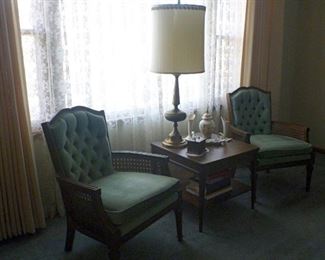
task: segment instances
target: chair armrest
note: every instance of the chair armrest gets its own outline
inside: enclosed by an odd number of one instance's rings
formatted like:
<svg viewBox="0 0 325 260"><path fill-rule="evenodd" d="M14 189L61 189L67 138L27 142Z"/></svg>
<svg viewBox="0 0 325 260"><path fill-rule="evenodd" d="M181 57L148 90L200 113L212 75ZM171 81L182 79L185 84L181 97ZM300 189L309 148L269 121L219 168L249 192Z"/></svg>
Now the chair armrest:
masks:
<svg viewBox="0 0 325 260"><path fill-rule="evenodd" d="M272 133L275 134L283 135L293 137L304 141L309 142L309 128L305 126L297 124L284 122L276 121L272 121Z"/></svg>
<svg viewBox="0 0 325 260"><path fill-rule="evenodd" d="M76 191L81 192L87 193L92 196L95 196L100 195L100 188L90 185L75 181L72 180L68 178L57 176L56 175L56 179L57 179L61 188L61 184L62 185L67 188L70 188Z"/></svg>
<svg viewBox="0 0 325 260"><path fill-rule="evenodd" d="M71 180L70 179L57 176L57 179L59 183L66 211L67 217L71 218L75 224L81 229L94 229L94 233L97 230L103 230L103 232L108 231L112 237L120 235L120 232L109 219L105 212L102 202L101 197L101 190L100 188L85 184Z"/></svg>
<svg viewBox="0 0 325 260"><path fill-rule="evenodd" d="M144 172L162 175L170 176L169 168L168 164L169 160L168 156L149 153L129 151L113 151L112 154L113 166L115 170L122 171L127 171Z"/></svg>
<svg viewBox="0 0 325 260"><path fill-rule="evenodd" d="M231 125L229 125L229 130L232 138L242 141L247 142L245 143L250 143L250 135L252 135L248 132L242 130Z"/></svg>

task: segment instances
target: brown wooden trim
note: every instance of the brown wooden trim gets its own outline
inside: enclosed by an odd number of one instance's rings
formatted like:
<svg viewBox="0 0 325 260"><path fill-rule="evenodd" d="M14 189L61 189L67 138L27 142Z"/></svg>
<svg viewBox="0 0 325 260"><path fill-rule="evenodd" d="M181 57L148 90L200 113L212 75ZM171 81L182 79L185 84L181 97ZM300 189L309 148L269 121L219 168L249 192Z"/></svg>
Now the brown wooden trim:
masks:
<svg viewBox="0 0 325 260"><path fill-rule="evenodd" d="M231 93L227 93L226 95L227 101L228 114L229 126L231 126L232 125L234 120L233 118L233 114L232 103L230 97Z"/></svg>
<svg viewBox="0 0 325 260"><path fill-rule="evenodd" d="M103 110L97 111L99 110L94 110L90 108L82 106L74 106L76 107L66 108L65 108L59 111L48 123L50 124L57 120L57 118L58 118L64 114L66 114L68 112L73 112L83 110L99 116L104 116L105 118L105 114Z"/></svg>
<svg viewBox="0 0 325 260"><path fill-rule="evenodd" d="M317 146L313 146L313 150L318 153L323 154L325 154L325 148L323 147Z"/></svg>
<svg viewBox="0 0 325 260"><path fill-rule="evenodd" d="M229 94L232 95L233 95L240 91L244 89L247 90L254 89L252 90L257 90L266 94L271 94L271 92L254 86L242 86L238 88L234 91Z"/></svg>
<svg viewBox="0 0 325 260"><path fill-rule="evenodd" d="M303 125L292 123L277 121L272 121L272 133L275 134L283 135L293 137L297 139L304 140L302 141L308 142L309 140L309 128Z"/></svg>
<svg viewBox="0 0 325 260"><path fill-rule="evenodd" d="M297 161L291 162L281 163L269 165L263 166L257 166L256 169L257 171L261 171L275 169L281 168L292 167L302 165L307 165L312 159L312 158L309 160Z"/></svg>
<svg viewBox="0 0 325 260"><path fill-rule="evenodd" d="M265 94L268 94L270 99L270 104L272 104L271 96L271 92L269 91L264 90L254 86L241 86L234 91L226 94L227 98L228 113L229 117L230 125L233 125L234 120L233 119L233 106L231 98L234 95L238 92L242 90L250 90L250 89L259 91ZM271 119L272 117L272 110L271 112Z"/></svg>
<svg viewBox="0 0 325 260"><path fill-rule="evenodd" d="M251 134L247 132L235 127L232 125L230 125L229 128L231 135L232 138L248 143L250 143L250 138Z"/></svg>

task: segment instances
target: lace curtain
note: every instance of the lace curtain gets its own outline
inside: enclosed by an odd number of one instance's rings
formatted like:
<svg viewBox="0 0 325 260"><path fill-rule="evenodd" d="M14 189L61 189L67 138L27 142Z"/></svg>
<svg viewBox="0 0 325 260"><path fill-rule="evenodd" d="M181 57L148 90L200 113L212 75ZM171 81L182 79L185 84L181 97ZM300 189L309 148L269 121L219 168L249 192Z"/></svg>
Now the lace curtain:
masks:
<svg viewBox="0 0 325 260"><path fill-rule="evenodd" d="M149 71L151 40L151 6L155 4L170 3L174 1L131 0L19 0L19 6L30 112L34 132L40 128L40 123L49 119L62 108L80 105L105 110L109 126L109 132L114 149L126 149L149 150L150 141L163 139L171 129L171 123L164 119L163 113L172 108L172 100L174 81L173 76L154 74ZM207 109L211 109L220 103L226 92L233 90L239 86L246 0L200 0L187 1L183 0L182 4L202 4L206 6L205 73L180 76L180 108L188 113L196 110L201 113ZM186 122L180 122L180 131L186 135Z"/></svg>

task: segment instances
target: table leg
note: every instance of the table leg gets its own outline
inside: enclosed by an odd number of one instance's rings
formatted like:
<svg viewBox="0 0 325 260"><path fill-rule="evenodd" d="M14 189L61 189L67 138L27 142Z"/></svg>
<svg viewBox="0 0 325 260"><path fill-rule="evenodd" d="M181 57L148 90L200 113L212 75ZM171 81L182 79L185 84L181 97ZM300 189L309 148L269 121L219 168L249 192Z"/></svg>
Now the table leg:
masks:
<svg viewBox="0 0 325 260"><path fill-rule="evenodd" d="M255 160L253 161L252 161L250 166L251 176L251 208L254 209L254 205L256 200L256 186L257 176L255 164Z"/></svg>
<svg viewBox="0 0 325 260"><path fill-rule="evenodd" d="M205 203L205 188L206 178L205 173L200 173L199 176L199 232L203 232L203 218Z"/></svg>

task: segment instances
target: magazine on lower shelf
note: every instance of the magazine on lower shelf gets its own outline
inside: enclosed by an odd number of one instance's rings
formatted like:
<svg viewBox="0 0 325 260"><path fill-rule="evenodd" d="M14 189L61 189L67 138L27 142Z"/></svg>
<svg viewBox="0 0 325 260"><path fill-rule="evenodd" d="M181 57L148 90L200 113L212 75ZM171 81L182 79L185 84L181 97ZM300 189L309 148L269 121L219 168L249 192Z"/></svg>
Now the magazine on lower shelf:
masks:
<svg viewBox="0 0 325 260"><path fill-rule="evenodd" d="M232 191L232 187L230 186L226 186L228 187L225 187L216 191L205 195L205 199L208 200L209 200L218 196L224 195L230 193ZM198 192L193 190L189 188L186 188L186 191L196 196L199 196L199 194Z"/></svg>
<svg viewBox="0 0 325 260"><path fill-rule="evenodd" d="M229 178L229 179L234 177L234 169L227 169L225 170L219 171L214 173L207 176L206 183L208 184L212 184L221 180L219 179ZM197 175L195 178L198 182L199 180L198 176Z"/></svg>
<svg viewBox="0 0 325 260"><path fill-rule="evenodd" d="M229 187L231 184L231 179L229 178L218 178L219 180L211 184L206 183L205 187L205 194L209 194L226 187ZM199 191L199 184L198 182L194 180L190 180L188 186L187 184L187 188L193 190L193 191L198 193Z"/></svg>

